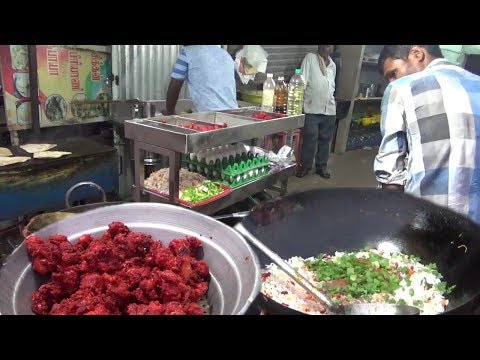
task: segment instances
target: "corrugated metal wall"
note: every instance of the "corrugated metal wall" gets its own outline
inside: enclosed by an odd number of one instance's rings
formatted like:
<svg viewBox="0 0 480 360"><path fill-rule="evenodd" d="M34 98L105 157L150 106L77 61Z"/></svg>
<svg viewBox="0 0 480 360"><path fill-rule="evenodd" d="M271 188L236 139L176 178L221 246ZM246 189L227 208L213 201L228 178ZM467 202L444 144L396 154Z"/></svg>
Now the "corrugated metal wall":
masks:
<svg viewBox="0 0 480 360"><path fill-rule="evenodd" d="M113 98L121 100L135 98L142 100L165 100L172 69L182 45L112 45L112 68L113 74L119 76L119 86L113 85ZM178 98L188 98L188 92L185 85Z"/></svg>
<svg viewBox="0 0 480 360"><path fill-rule="evenodd" d="M164 100L170 79L171 71L182 45L112 45L112 66L113 74L119 76L119 86L113 86L113 93L114 99L123 99L138 98L142 100ZM299 67L303 59L308 52L317 52L317 45L261 45L269 55L268 60L267 72L273 73L275 78L282 75L288 81L294 73L295 68ZM267 76L261 73L256 76L254 84L250 82L248 85L262 84ZM227 50L233 57L242 45L228 45ZM185 85L179 98L189 98Z"/></svg>
<svg viewBox="0 0 480 360"><path fill-rule="evenodd" d="M318 45L261 45L268 54L267 73L273 73L275 79L279 76L284 76L287 82L294 73L295 68L299 68L303 59L308 52L317 52ZM228 52L233 56L244 45L228 45ZM263 83L266 78L266 74L260 73L255 78L254 83L257 84Z"/></svg>

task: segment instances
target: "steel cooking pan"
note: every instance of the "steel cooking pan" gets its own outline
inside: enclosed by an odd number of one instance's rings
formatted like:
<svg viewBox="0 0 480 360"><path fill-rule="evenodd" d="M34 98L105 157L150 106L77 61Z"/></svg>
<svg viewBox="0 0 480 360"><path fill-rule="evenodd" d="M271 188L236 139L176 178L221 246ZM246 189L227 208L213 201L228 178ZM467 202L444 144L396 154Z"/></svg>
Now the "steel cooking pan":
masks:
<svg viewBox="0 0 480 360"><path fill-rule="evenodd" d="M253 236L272 249L284 259L296 256L308 257L323 253L332 254L336 251L357 251L368 246L374 248L380 243L386 241L395 244L402 252L420 257L423 263L436 263L447 284L456 284L454 291L448 295L449 303L445 313L472 313L480 291L480 227L461 215L398 191L383 191L375 189L364 189L336 188L334 189L319 189L291 195L261 205L253 209L235 228L247 236ZM283 314L299 313L260 295L268 313ZM264 255L257 252L262 267L272 262Z"/></svg>
<svg viewBox="0 0 480 360"><path fill-rule="evenodd" d="M128 203L117 205L111 205L75 215L42 228L34 234L43 238L55 234L63 234L71 241L76 241L83 234L88 233L95 237L103 233L112 221L123 221L131 230L148 233L166 245L172 240L189 236L197 236L203 243L201 258L209 264L211 277L207 297L209 314L244 314L259 292L260 286L260 267L255 253L241 236L231 228L211 218L187 209L172 205L153 203ZM24 242L7 259L0 271L0 314L31 314L31 294L49 279L34 272Z"/></svg>

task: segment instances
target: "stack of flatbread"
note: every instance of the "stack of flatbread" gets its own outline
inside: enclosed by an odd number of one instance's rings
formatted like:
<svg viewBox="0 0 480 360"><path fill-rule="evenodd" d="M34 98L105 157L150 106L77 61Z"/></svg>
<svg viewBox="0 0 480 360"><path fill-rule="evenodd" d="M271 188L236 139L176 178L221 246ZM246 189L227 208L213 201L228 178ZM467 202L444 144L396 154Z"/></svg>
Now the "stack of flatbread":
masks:
<svg viewBox="0 0 480 360"><path fill-rule="evenodd" d="M19 147L29 153L33 154L33 158L38 159L58 158L66 155L70 155L72 152L58 151L47 151L57 146L56 144L26 144ZM3 166L12 165L18 163L22 163L27 161L31 159L31 157L21 156L13 156L12 152L8 148L0 147L0 167Z"/></svg>
<svg viewBox="0 0 480 360"><path fill-rule="evenodd" d="M69 155L71 154L71 152L59 151L47 151L57 146L56 144L28 144L20 146L23 150L33 154L33 158L38 159L54 158L58 158L62 156Z"/></svg>
<svg viewBox="0 0 480 360"><path fill-rule="evenodd" d="M38 158L36 159L45 158L58 158L66 155L70 155L71 153L72 152L58 151L40 151L42 152L37 152L33 154L33 158Z"/></svg>
<svg viewBox="0 0 480 360"><path fill-rule="evenodd" d="M22 156L16 157L11 156L13 155L11 151L8 148L0 147L0 166L5 166L23 162L27 161L31 158L29 157L20 157Z"/></svg>
<svg viewBox="0 0 480 360"><path fill-rule="evenodd" d="M0 157L8 157L12 156L12 153L8 148L0 147Z"/></svg>
<svg viewBox="0 0 480 360"><path fill-rule="evenodd" d="M46 151L57 146L56 144L28 144L24 145L21 145L20 148L21 148L27 152L30 153L34 153Z"/></svg>

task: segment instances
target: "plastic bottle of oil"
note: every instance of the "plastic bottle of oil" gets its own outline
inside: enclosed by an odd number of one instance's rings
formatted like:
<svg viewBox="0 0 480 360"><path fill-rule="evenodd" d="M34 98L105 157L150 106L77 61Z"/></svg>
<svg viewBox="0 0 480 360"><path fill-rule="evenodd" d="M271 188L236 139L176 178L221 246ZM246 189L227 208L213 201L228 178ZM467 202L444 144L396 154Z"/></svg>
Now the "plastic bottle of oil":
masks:
<svg viewBox="0 0 480 360"><path fill-rule="evenodd" d="M288 115L301 115L303 110L304 91L305 87L305 82L302 75L301 69L296 69L294 74L290 80L288 86L287 114Z"/></svg>
<svg viewBox="0 0 480 360"><path fill-rule="evenodd" d="M288 93L287 86L284 81L284 77L278 77L278 80L275 87L275 98L276 96L275 112L279 113L286 114L287 110L287 97Z"/></svg>
<svg viewBox="0 0 480 360"><path fill-rule="evenodd" d="M274 108L275 85L276 85L274 80L273 79L273 74L269 73L267 74L267 78L265 81L263 85L262 100L262 110L266 112L273 112Z"/></svg>

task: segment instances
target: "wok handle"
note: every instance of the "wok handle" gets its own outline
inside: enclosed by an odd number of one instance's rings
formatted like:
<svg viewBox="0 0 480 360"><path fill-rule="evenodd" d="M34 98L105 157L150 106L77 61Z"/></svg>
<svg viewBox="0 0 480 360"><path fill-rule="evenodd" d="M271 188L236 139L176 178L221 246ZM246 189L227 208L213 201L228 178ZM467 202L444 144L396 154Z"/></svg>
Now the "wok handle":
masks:
<svg viewBox="0 0 480 360"><path fill-rule="evenodd" d="M65 198L65 203L67 208L71 208L70 201L70 197L72 192L79 187L86 186L94 187L96 189L102 194L102 202L106 202L107 200L105 192L102 187L95 183L91 182L81 182L72 186L67 192Z"/></svg>
<svg viewBox="0 0 480 360"><path fill-rule="evenodd" d="M243 225L240 223L233 227L248 241L260 250L266 255L289 276L298 284L303 288L317 300L327 305L330 310L336 311L337 306L326 296L320 292L304 277L287 263L278 255L268 247L249 233Z"/></svg>
<svg viewBox="0 0 480 360"><path fill-rule="evenodd" d="M231 218L243 218L247 216L250 212L251 211L243 211L245 212L240 212L228 214L223 215L213 216L213 219L217 220Z"/></svg>

